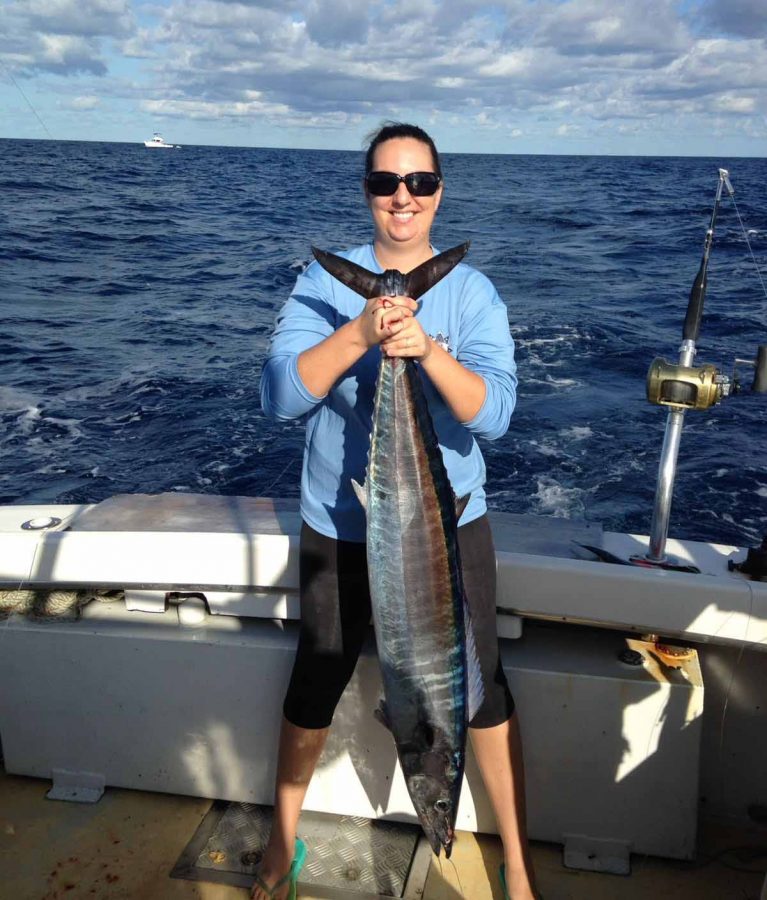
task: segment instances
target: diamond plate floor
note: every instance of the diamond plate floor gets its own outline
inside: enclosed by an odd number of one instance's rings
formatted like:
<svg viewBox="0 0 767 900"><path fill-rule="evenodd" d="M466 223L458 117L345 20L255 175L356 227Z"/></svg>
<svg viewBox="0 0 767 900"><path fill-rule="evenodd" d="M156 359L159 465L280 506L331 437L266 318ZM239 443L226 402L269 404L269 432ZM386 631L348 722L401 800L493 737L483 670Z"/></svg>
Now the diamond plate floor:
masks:
<svg viewBox="0 0 767 900"><path fill-rule="evenodd" d="M353 900L415 900L422 896L432 854L417 825L306 812L301 817L299 835L308 847L307 860L301 874L300 885L311 890L312 896ZM220 801L214 804L180 857L172 873L172 877L198 881L208 881L248 887L268 837L272 813L271 807Z"/></svg>

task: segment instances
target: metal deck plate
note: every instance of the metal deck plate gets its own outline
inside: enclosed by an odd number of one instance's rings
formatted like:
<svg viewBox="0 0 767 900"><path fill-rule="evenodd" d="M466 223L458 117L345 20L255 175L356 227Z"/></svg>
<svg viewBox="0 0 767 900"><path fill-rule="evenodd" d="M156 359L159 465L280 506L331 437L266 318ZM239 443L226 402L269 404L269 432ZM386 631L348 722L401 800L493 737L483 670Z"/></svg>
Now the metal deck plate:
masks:
<svg viewBox="0 0 767 900"><path fill-rule="evenodd" d="M388 897L415 900L421 898L432 855L419 826L379 820L306 812L301 817L299 835L308 847L307 857L298 885L313 897L343 900L383 900ZM182 854L172 872L171 877L249 887L269 833L272 815L272 807L216 801Z"/></svg>

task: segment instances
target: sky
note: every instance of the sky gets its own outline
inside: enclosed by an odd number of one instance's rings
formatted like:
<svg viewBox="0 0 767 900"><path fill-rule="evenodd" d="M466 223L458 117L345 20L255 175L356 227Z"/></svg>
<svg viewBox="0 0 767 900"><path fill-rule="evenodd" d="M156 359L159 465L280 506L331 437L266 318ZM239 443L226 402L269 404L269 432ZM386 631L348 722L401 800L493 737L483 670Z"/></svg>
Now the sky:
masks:
<svg viewBox="0 0 767 900"><path fill-rule="evenodd" d="M739 156L764 156L767 143L767 0L395 0L0 0L0 137L139 142L159 131L171 143L360 150L365 134L387 119L415 122L430 131L445 152Z"/></svg>

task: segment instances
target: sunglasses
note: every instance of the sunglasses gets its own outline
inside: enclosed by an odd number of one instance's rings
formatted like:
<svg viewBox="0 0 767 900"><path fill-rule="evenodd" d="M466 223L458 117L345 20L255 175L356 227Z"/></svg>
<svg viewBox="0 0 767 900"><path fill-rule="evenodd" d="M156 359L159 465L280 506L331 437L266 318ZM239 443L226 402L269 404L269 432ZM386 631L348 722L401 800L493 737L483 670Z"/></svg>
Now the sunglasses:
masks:
<svg viewBox="0 0 767 900"><path fill-rule="evenodd" d="M374 196L391 196L397 192L400 182L404 182L409 193L413 196L433 196L441 185L442 177L433 172L414 172L404 175L399 175L395 173L386 171L375 171L368 174L365 181L368 192Z"/></svg>

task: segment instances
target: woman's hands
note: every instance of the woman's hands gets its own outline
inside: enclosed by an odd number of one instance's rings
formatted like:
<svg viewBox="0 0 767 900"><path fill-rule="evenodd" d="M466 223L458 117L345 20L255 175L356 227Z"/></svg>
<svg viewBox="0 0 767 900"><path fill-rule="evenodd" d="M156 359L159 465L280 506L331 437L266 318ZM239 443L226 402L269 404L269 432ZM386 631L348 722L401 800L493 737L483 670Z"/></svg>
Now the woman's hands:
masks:
<svg viewBox="0 0 767 900"><path fill-rule="evenodd" d="M346 323L317 344L300 353L297 362L297 372L307 391L319 398L326 396L336 382L372 347L381 346L383 352L391 356L407 356L418 357L418 347L423 348L426 338L414 317L418 304L409 297L377 297L367 301L363 310L357 317Z"/></svg>
<svg viewBox="0 0 767 900"><path fill-rule="evenodd" d="M410 298L404 297L388 297L384 296L369 299L358 319L359 326L362 338L368 349L392 339L403 331L407 319L412 319L417 308L416 302Z"/></svg>
<svg viewBox="0 0 767 900"><path fill-rule="evenodd" d="M380 297L369 299L360 315L345 324L318 344L302 352L297 361L298 374L308 392L319 398L326 396L338 379L372 347L379 345L385 356L416 359L422 364L424 371L459 422L468 422L476 415L484 402L486 391L484 379L465 367L428 337L415 317L417 303L409 297Z"/></svg>
<svg viewBox="0 0 767 900"><path fill-rule="evenodd" d="M361 324L369 347L379 344L383 353L390 357L406 357L421 360L426 359L431 351L432 343L421 327L414 314L417 309L417 302L407 297L380 297L369 300L361 317L366 321Z"/></svg>
<svg viewBox="0 0 767 900"><path fill-rule="evenodd" d="M411 298L399 297L381 297L371 301L369 317L376 322L377 333L382 335L379 341L382 352L389 357L417 359L458 422L470 422L483 406L486 394L486 386L483 378L465 367L427 336L414 314L418 306Z"/></svg>

